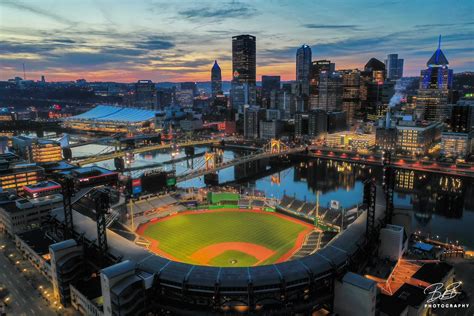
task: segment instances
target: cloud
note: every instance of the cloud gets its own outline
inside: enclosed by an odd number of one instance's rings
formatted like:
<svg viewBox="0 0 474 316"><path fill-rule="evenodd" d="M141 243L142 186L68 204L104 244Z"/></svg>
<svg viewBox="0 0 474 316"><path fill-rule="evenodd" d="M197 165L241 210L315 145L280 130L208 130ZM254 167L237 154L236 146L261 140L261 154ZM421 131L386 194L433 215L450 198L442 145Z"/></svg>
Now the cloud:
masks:
<svg viewBox="0 0 474 316"><path fill-rule="evenodd" d="M71 26L77 25L77 22L68 19L61 15L59 15L47 10L44 10L40 8L22 3L17 1L3 1L1 5L22 11L32 13L39 16L47 18L51 20L65 24Z"/></svg>
<svg viewBox="0 0 474 316"><path fill-rule="evenodd" d="M55 39L50 39L49 41L57 43L68 44L72 44L76 43L76 41L69 39L53 38Z"/></svg>
<svg viewBox="0 0 474 316"><path fill-rule="evenodd" d="M136 44L137 47L142 49L153 50L164 50L169 49L175 47L175 44L171 41L169 37L168 37L151 36L146 39L137 43Z"/></svg>
<svg viewBox="0 0 474 316"><path fill-rule="evenodd" d="M245 5L239 2L233 2L229 3L222 3L217 6L220 8L212 8L207 6L216 5L212 3L208 3L205 7L198 7L182 10L178 12L181 16L189 19L198 20L206 19L209 20L217 20L229 18L238 18L247 17L253 16L257 14L257 10L251 6Z"/></svg>
<svg viewBox="0 0 474 316"><path fill-rule="evenodd" d="M426 24L422 24L416 25L413 27L418 28L431 28L442 27L461 26L474 25L474 22L462 22L458 23L442 23Z"/></svg>
<svg viewBox="0 0 474 316"><path fill-rule="evenodd" d="M359 26L358 25L346 24L304 24L303 27L311 29L351 29L355 30L359 29Z"/></svg>
<svg viewBox="0 0 474 316"><path fill-rule="evenodd" d="M318 59L326 58L333 59L345 59L350 56L354 59L358 59L361 64L365 62L364 58L376 57L382 60L388 53L395 52L401 54L401 58L406 58L410 56L426 56L427 60L435 50L437 45L437 37L429 34L420 35L416 37L408 32L397 32L379 36L353 37L322 43L311 45L313 58ZM267 65L276 64L284 62L294 62L297 46L286 46L276 49L262 49L257 52L257 58L259 65ZM447 46L443 49L449 60L448 55L465 52L472 48L472 44L468 44L472 37L470 33L458 33L443 37L443 43ZM462 42L466 43L464 48L452 47L452 52L449 43L453 45L458 45Z"/></svg>

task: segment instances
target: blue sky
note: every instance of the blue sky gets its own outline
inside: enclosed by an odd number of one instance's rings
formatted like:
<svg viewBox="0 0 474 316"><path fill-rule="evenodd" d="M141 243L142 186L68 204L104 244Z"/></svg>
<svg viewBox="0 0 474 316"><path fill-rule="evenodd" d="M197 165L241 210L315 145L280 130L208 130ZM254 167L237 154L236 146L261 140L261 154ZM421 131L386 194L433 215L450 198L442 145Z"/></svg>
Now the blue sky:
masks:
<svg viewBox="0 0 474 316"><path fill-rule="evenodd" d="M474 0L444 1L387 1L365 0L342 1L338 0L288 1L269 0L264 1L134 1L48 0L26 1L0 0L0 80L22 74L22 63L26 64L27 76L36 80L43 74L50 80L74 80L80 78L129 82L141 79L161 81L208 80L214 59L219 60L225 81L231 78L231 36L241 34L257 35L257 75L281 75L284 80L295 79L295 50L305 42L313 48L313 59L329 59L335 62L337 68L362 68L371 56L383 60L388 53L398 53L405 61L405 74L417 75L436 48L438 35L443 35L442 48L455 72L474 70Z"/></svg>

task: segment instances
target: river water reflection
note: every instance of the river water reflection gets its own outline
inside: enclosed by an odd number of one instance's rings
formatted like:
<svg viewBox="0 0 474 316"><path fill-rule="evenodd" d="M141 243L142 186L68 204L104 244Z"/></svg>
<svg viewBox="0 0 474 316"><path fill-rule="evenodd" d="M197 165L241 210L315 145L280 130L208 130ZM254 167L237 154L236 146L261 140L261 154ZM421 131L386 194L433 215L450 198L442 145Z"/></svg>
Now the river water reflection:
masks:
<svg viewBox="0 0 474 316"><path fill-rule="evenodd" d="M332 200L337 200L346 209L362 202L363 181L371 176L380 184L382 177L382 168L320 159L314 159L293 163L285 167L270 168L267 161L254 162L229 168L219 171L219 183L237 183L247 188L264 192L267 196L281 198L284 194L315 203L318 191L320 205L325 206ZM472 179L403 170L399 170L396 177L395 198L396 215L411 226L413 230L419 230L443 241L450 240L474 248L474 235L471 230L474 225L474 192ZM156 151L136 155L132 166L145 166L171 160L170 153ZM178 175L190 170L191 166L198 168L204 165L202 154L194 159L167 164L161 167L167 170L175 169ZM96 153L111 150L105 146L97 145L89 145L73 149L73 156L79 156L91 151ZM203 176L179 184L180 187L205 187ZM223 152L225 161L233 159L246 153L227 150ZM113 160L98 163L98 165L113 169ZM185 157L184 150L180 150L175 159ZM198 147L195 153L203 153L208 148ZM144 170L132 172L137 177Z"/></svg>

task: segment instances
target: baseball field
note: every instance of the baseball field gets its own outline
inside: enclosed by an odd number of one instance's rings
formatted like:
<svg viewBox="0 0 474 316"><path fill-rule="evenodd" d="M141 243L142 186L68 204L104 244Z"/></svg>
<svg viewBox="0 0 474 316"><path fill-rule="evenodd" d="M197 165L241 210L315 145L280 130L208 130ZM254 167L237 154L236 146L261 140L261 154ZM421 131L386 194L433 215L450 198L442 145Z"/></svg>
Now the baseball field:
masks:
<svg viewBox="0 0 474 316"><path fill-rule="evenodd" d="M216 210L186 211L141 225L137 230L137 233L147 239L151 245L149 249L158 254L173 260L194 264L228 267L238 267L259 265L285 261L303 244L305 236L315 227L302 221L281 214L256 210L220 209Z"/></svg>

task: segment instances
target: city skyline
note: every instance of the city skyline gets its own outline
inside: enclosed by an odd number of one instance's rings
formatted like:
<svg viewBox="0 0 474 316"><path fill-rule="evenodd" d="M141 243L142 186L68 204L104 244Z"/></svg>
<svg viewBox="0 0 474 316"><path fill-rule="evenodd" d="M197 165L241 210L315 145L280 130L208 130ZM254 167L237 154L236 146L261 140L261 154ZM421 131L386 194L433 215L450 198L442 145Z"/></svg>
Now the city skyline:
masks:
<svg viewBox="0 0 474 316"><path fill-rule="evenodd" d="M295 79L295 51L304 43L311 47L314 59L329 59L336 63L337 68L361 68L372 56L382 60L389 54L396 53L405 60L404 76L417 76L437 45L438 34L443 34L442 48L450 57L450 68L457 72L474 69L472 33L474 24L470 19L473 5L470 1L460 1L455 8L445 8L442 1L422 1L411 4L408 11L404 2L380 3L376 1L366 1L355 3L329 1L314 3L306 1L295 4L284 1L225 2L216 6L214 2L192 2L172 3L152 1L142 3L124 2L83 2L70 1L66 4L56 1L43 2L31 1L22 2L2 1L0 7L2 33L0 37L0 80L23 75L23 63L25 64L27 79L40 80L42 74L49 81L73 80L133 82L139 79L150 79L156 82L171 81L209 81L209 74L215 59L220 64L224 82L232 79L232 36L248 33L257 37L257 81L264 75L280 75L283 81ZM367 15L377 17L368 20ZM442 21L438 18L442 11Z"/></svg>

